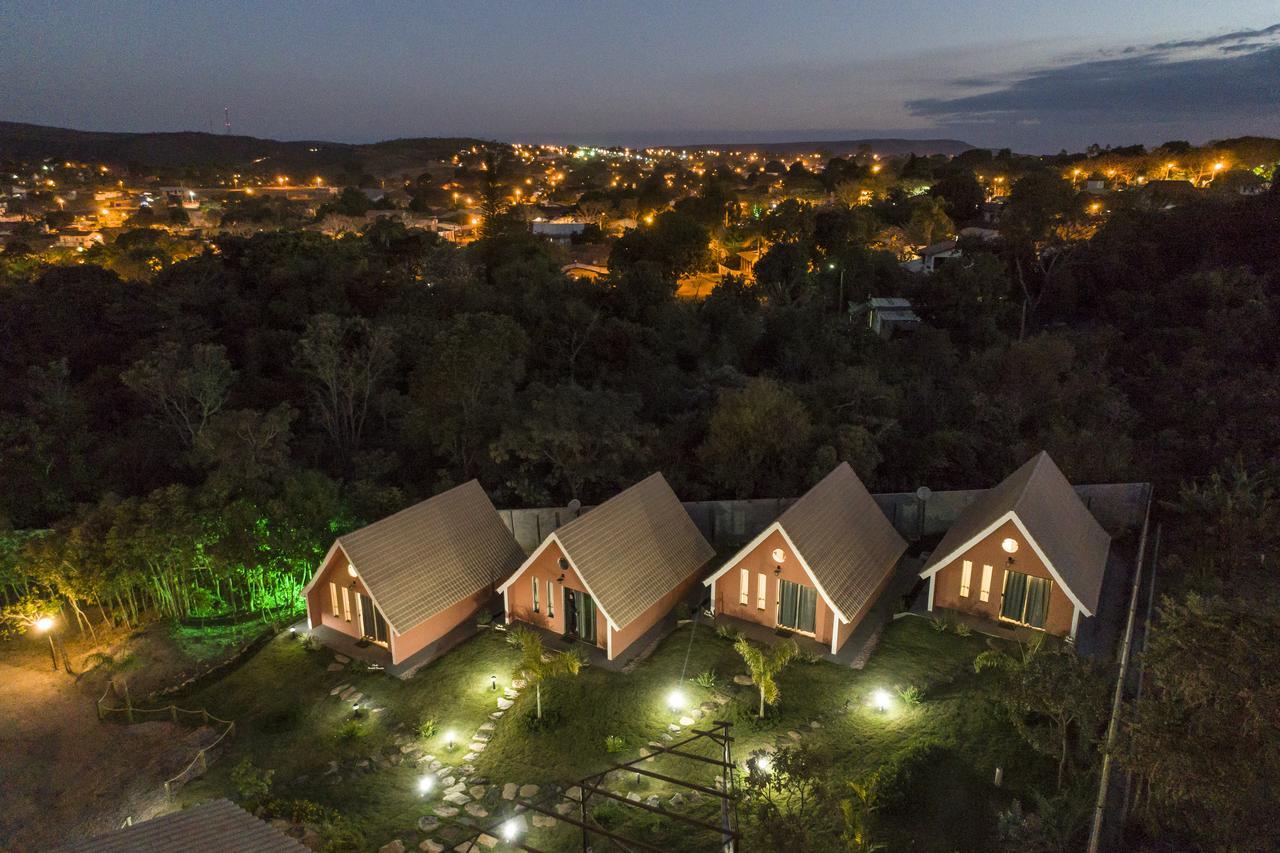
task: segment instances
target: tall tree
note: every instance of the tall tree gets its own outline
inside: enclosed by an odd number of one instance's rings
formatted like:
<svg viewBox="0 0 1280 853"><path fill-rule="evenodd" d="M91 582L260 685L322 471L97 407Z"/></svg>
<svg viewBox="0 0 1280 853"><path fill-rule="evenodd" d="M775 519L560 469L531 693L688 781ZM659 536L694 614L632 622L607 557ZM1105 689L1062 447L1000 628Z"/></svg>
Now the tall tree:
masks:
<svg viewBox="0 0 1280 853"><path fill-rule="evenodd" d="M199 344L186 349L174 342L165 342L148 358L140 360L122 374L122 381L149 403L157 413L175 429L186 447L194 447L206 424L224 405L236 374L226 356L225 347L212 344Z"/></svg>

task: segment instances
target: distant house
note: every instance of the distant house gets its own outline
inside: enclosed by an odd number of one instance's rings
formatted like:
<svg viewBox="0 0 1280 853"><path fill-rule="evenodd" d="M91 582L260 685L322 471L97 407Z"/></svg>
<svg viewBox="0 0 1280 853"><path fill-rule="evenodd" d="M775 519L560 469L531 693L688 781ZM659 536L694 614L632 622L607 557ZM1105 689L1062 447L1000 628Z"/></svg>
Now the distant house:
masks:
<svg viewBox="0 0 1280 853"><path fill-rule="evenodd" d="M559 218L552 220L534 220L531 224L533 234L554 241L567 241L574 236L583 234L589 223L568 218Z"/></svg>
<svg viewBox="0 0 1280 853"><path fill-rule="evenodd" d="M655 473L551 533L523 564L501 585L508 624L519 620L604 649L608 660L619 658L695 587L703 568L714 553L662 475Z"/></svg>
<svg viewBox="0 0 1280 853"><path fill-rule="evenodd" d="M998 225L1003 215L1006 203L1004 200L993 200L985 202L981 205L981 218L983 223L991 225Z"/></svg>
<svg viewBox="0 0 1280 853"><path fill-rule="evenodd" d="M355 641L364 640L387 649L395 666L422 652L421 663L445 650L442 640L493 598L495 584L521 563L524 554L478 482L474 479L337 539L304 591L310 628L324 641L328 630Z"/></svg>
<svg viewBox="0 0 1280 853"><path fill-rule="evenodd" d="M216 853L309 853L309 848L225 799L217 799L127 826L57 848L62 853Z"/></svg>
<svg viewBox="0 0 1280 853"><path fill-rule="evenodd" d="M710 587L714 613L803 634L830 646L832 655L838 652L888 584L907 545L849 465L842 462L703 583Z"/></svg>
<svg viewBox="0 0 1280 853"><path fill-rule="evenodd" d="M595 281L607 276L609 271L607 266L577 262L572 262L561 267L561 271L571 278Z"/></svg>
<svg viewBox="0 0 1280 853"><path fill-rule="evenodd" d="M981 495L957 517L919 576L929 581L928 610L950 609L1015 626L1023 626L1074 639L1081 617L1092 617L1097 611L1111 540L1046 452L1042 451L997 485Z"/></svg>
<svg viewBox="0 0 1280 853"><path fill-rule="evenodd" d="M83 250L98 244L102 244L104 240L102 233L98 231L91 231L80 229L67 228L59 230L56 240L56 246Z"/></svg>
<svg viewBox="0 0 1280 853"><path fill-rule="evenodd" d="M1140 192L1140 196L1148 205L1157 209L1170 209L1195 200L1198 195L1198 189L1188 180L1150 180L1145 183Z"/></svg>
<svg viewBox="0 0 1280 853"><path fill-rule="evenodd" d="M866 316L868 327L883 339L887 339L898 331L912 331L922 323L921 318L915 313L909 300L895 297L873 297L863 304L849 307L852 314Z"/></svg>
<svg viewBox="0 0 1280 853"><path fill-rule="evenodd" d="M955 239L949 239L934 243L919 250L917 259L905 262L901 265L908 271L930 273L934 272L946 263L962 256Z"/></svg>

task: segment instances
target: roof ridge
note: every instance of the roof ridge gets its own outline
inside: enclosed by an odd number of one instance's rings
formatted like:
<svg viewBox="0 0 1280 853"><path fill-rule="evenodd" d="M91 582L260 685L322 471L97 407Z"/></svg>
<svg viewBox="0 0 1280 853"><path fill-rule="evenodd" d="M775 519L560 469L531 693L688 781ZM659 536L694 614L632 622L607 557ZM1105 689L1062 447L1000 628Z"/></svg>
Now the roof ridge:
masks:
<svg viewBox="0 0 1280 853"><path fill-rule="evenodd" d="M340 542L345 538L390 521L399 517L443 496L473 484L479 485L477 477L469 480L417 501L391 514L378 519L348 532L335 537ZM483 491L483 486L479 486L487 497L488 493Z"/></svg>

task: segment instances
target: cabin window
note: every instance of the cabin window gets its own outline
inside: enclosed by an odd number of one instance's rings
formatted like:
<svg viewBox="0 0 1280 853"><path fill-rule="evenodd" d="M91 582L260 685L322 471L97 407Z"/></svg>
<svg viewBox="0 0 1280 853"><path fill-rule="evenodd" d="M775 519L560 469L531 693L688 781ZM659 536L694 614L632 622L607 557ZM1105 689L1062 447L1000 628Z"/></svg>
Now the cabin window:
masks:
<svg viewBox="0 0 1280 853"><path fill-rule="evenodd" d="M540 610L539 601L539 591L540 587L538 579L536 577L532 579L532 604L533 612L537 614Z"/></svg>
<svg viewBox="0 0 1280 853"><path fill-rule="evenodd" d="M350 622L352 619L351 613L350 592L349 588L344 586L342 589L343 615L345 621Z"/></svg>
<svg viewBox="0 0 1280 853"><path fill-rule="evenodd" d="M767 594L767 581L764 573L758 574L757 593L757 610L766 610Z"/></svg>
<svg viewBox="0 0 1280 853"><path fill-rule="evenodd" d="M1051 583L1048 579L1035 577L1006 570L1000 617L1004 620L1036 628L1043 628L1046 620L1049 600Z"/></svg>
<svg viewBox="0 0 1280 853"><path fill-rule="evenodd" d="M744 568L740 570L740 578L739 603L744 606L748 605L750 593L750 571Z"/></svg>
<svg viewBox="0 0 1280 853"><path fill-rule="evenodd" d="M983 565L982 579L980 591L980 600L983 602L988 602L990 598L990 594L993 569L992 565Z"/></svg>
<svg viewBox="0 0 1280 853"><path fill-rule="evenodd" d="M968 597L970 593L972 569L972 562L967 560L962 562L962 574L960 584L960 597Z"/></svg>
<svg viewBox="0 0 1280 853"><path fill-rule="evenodd" d="M329 586L332 614L335 618L339 616L339 603L338 590L335 582L330 581Z"/></svg>
<svg viewBox="0 0 1280 853"><path fill-rule="evenodd" d="M549 579L547 582L547 614L549 618L554 618L555 614L555 610L554 605L555 601L555 597L553 593L553 588L552 583Z"/></svg>
<svg viewBox="0 0 1280 853"><path fill-rule="evenodd" d="M779 585L778 624L805 633L813 634L816 626L816 589L781 579Z"/></svg>

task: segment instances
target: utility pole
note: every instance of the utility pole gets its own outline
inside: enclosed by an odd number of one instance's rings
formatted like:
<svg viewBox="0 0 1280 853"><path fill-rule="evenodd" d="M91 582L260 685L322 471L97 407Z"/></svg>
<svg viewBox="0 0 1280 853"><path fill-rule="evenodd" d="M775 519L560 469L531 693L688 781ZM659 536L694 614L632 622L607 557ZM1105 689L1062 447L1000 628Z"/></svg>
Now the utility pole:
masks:
<svg viewBox="0 0 1280 853"><path fill-rule="evenodd" d="M231 121L229 115L229 106L224 108L224 133L229 135L231 131Z"/></svg>

